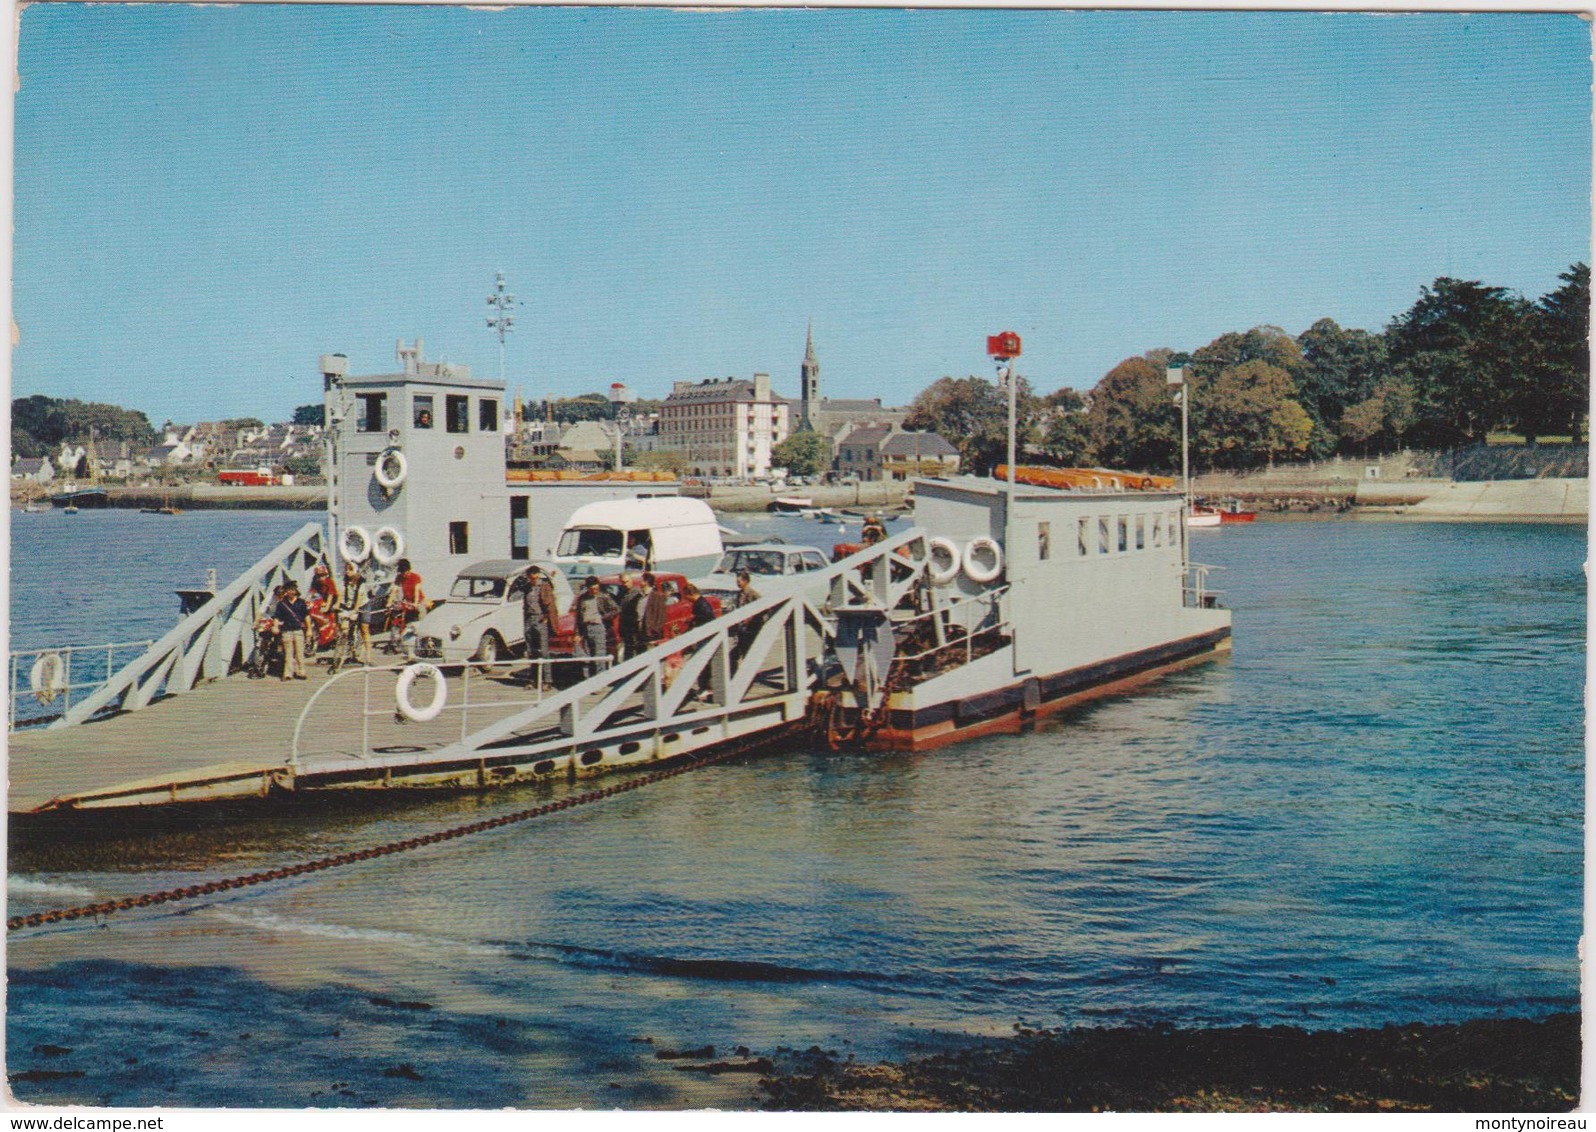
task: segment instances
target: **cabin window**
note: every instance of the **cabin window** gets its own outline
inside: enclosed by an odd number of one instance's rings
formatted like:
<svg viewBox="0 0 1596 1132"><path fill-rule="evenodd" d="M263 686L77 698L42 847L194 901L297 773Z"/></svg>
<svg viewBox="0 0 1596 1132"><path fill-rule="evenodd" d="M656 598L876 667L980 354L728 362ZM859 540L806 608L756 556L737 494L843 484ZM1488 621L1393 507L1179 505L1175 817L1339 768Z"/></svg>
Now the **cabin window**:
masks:
<svg viewBox="0 0 1596 1132"><path fill-rule="evenodd" d="M1038 561L1050 561L1050 521L1039 521L1038 526Z"/></svg>
<svg viewBox="0 0 1596 1132"><path fill-rule="evenodd" d="M498 403L496 399L484 398L479 401L479 431L486 432L495 432L499 430L498 415Z"/></svg>
<svg viewBox="0 0 1596 1132"><path fill-rule="evenodd" d="M450 395L446 397L447 432L463 434L469 432L469 398L465 396Z"/></svg>
<svg viewBox="0 0 1596 1132"><path fill-rule="evenodd" d="M1080 518L1077 523L1078 545L1078 556L1085 556L1089 555L1089 518Z"/></svg>
<svg viewBox="0 0 1596 1132"><path fill-rule="evenodd" d="M382 393L357 394L358 407L356 429L361 432L383 432L387 430L386 411L386 394Z"/></svg>
<svg viewBox="0 0 1596 1132"><path fill-rule="evenodd" d="M1145 526L1146 516L1138 514L1135 518L1135 549L1142 550L1146 548L1146 535Z"/></svg>
<svg viewBox="0 0 1596 1132"><path fill-rule="evenodd" d="M468 523L464 521L449 522L449 540L450 554L469 554L469 544Z"/></svg>
<svg viewBox="0 0 1596 1132"><path fill-rule="evenodd" d="M429 429L433 428L434 399L432 395L414 395L413 402L412 427L418 429Z"/></svg>
<svg viewBox="0 0 1596 1132"><path fill-rule="evenodd" d="M1128 549L1128 517L1124 515L1119 515L1117 521L1117 541L1118 551L1124 554Z"/></svg>
<svg viewBox="0 0 1596 1132"><path fill-rule="evenodd" d="M1158 547L1162 545L1162 515L1156 514L1151 517L1151 546Z"/></svg>
<svg viewBox="0 0 1596 1132"><path fill-rule="evenodd" d="M1100 554L1108 554L1110 550L1110 519L1106 516L1100 516L1098 522L1098 546Z"/></svg>
<svg viewBox="0 0 1596 1132"><path fill-rule="evenodd" d="M511 537L510 556L512 560L528 560L530 556L529 544L530 530L528 496L512 496L510 500L510 523Z"/></svg>

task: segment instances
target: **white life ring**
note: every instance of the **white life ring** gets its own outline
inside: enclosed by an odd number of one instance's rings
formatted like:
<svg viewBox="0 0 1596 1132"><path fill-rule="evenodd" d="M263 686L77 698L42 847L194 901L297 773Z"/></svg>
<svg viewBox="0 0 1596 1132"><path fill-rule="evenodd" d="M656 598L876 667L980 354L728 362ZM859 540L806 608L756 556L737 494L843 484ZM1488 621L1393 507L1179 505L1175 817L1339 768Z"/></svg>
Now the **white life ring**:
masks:
<svg viewBox="0 0 1596 1132"><path fill-rule="evenodd" d="M377 530L372 537L372 554L377 562L384 566L393 565L404 553L404 541L402 535L393 527L384 527Z"/></svg>
<svg viewBox="0 0 1596 1132"><path fill-rule="evenodd" d="M372 548L371 538L364 529L358 526L345 527L340 537L340 553L346 561L358 564L364 562L371 552Z"/></svg>
<svg viewBox="0 0 1596 1132"><path fill-rule="evenodd" d="M427 722L436 718L442 711L447 698L447 687L443 672L433 664L416 663L405 667L398 680L395 693L397 710L406 718L415 722ZM430 676L434 682L434 692L430 703L418 708L410 702L409 693L415 680L423 676Z"/></svg>
<svg viewBox="0 0 1596 1132"><path fill-rule="evenodd" d="M993 539L986 537L978 537L970 541L965 548L962 559L964 572L971 581L984 584L997 578L1003 569L1003 557L1001 548ZM980 559L987 558L987 564L982 565Z"/></svg>
<svg viewBox="0 0 1596 1132"><path fill-rule="evenodd" d="M961 565L961 557L958 545L946 537L938 536L927 541L927 574L933 584L939 586L947 585L957 576Z"/></svg>
<svg viewBox="0 0 1596 1132"><path fill-rule="evenodd" d="M395 447L384 450L378 457L375 469L375 477L380 486L389 491L396 489L404 483L408 472L408 462L403 452ZM390 461L395 469L389 472Z"/></svg>
<svg viewBox="0 0 1596 1132"><path fill-rule="evenodd" d="M60 654L55 652L47 652L40 655L33 664L30 674L30 688L42 704L49 704L66 688L64 660Z"/></svg>

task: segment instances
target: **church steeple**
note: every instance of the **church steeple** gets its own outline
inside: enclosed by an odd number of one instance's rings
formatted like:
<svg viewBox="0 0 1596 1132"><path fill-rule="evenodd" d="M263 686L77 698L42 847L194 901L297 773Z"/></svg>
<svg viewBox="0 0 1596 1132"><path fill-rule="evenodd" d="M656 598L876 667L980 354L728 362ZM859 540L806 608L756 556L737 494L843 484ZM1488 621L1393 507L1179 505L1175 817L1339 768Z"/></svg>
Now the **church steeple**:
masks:
<svg viewBox="0 0 1596 1132"><path fill-rule="evenodd" d="M805 355L801 367L800 381L801 397L801 429L817 430L820 407L819 374L820 368L814 349L812 329L812 319L810 321L807 334Z"/></svg>

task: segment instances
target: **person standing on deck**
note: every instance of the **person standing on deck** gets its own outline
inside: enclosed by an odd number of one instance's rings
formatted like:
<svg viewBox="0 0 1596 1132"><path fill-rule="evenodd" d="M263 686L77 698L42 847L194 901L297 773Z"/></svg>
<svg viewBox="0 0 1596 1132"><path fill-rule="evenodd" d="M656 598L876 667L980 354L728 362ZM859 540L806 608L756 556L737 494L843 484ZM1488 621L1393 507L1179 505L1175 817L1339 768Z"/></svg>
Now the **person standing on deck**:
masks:
<svg viewBox="0 0 1596 1132"><path fill-rule="evenodd" d="M651 648L665 639L668 616L668 602L663 587L656 584L656 577L651 571L643 575L644 590L646 595L642 608L641 628L644 649Z"/></svg>
<svg viewBox="0 0 1596 1132"><path fill-rule="evenodd" d="M522 594L523 628L529 667L524 683L542 688L549 654L551 635L558 623L558 612L553 587L538 566L534 565L525 570L526 587Z"/></svg>
<svg viewBox="0 0 1596 1132"><path fill-rule="evenodd" d="M360 614L368 598L366 582L358 564L351 561L345 564L344 587L338 606L340 618L353 620L358 626L363 651L363 663L369 667L371 662L370 626Z"/></svg>
<svg viewBox="0 0 1596 1132"><path fill-rule="evenodd" d="M746 570L740 570L736 576L737 592L731 603L731 610L734 612L760 600L762 595L751 585L751 574ZM734 666L739 663L746 652L757 628L746 621L733 627L732 632L734 641L731 661Z"/></svg>
<svg viewBox="0 0 1596 1132"><path fill-rule="evenodd" d="M308 622L308 608L300 597L296 586L290 583L285 588L283 594L274 609L273 616L279 623L284 652L282 681L307 679L305 668L305 632Z"/></svg>
<svg viewBox="0 0 1596 1132"><path fill-rule="evenodd" d="M620 607L601 587L597 577L589 576L585 582L583 591L574 602L575 638L575 653L593 658L593 662L584 667L584 675L591 676L600 671L599 658L609 656L608 628L610 622L620 611Z"/></svg>
<svg viewBox="0 0 1596 1132"><path fill-rule="evenodd" d="M717 615L716 609L709 599L701 593L693 583L687 581L682 588L682 599L692 603L692 620L691 627L695 629L714 620ZM700 676L695 691L696 697L702 700L710 700L712 693L712 681L710 668L706 667Z"/></svg>
<svg viewBox="0 0 1596 1132"><path fill-rule="evenodd" d="M620 635L623 655L617 659L629 659L638 655L644 650L644 639L642 630L643 612L647 596L647 589L642 583L628 579L626 583L626 594L621 603L620 626Z"/></svg>

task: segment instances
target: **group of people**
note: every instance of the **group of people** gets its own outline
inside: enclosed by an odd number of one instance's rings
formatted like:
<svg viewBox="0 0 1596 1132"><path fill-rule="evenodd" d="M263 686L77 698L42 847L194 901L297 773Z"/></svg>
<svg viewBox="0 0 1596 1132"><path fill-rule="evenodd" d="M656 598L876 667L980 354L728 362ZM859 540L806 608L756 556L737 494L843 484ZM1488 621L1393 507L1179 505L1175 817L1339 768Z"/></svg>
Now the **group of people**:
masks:
<svg viewBox="0 0 1596 1132"><path fill-rule="evenodd" d="M341 622L348 624L360 640L363 664L371 665L371 629L363 615L370 598L368 580L358 563L346 562L342 589L338 586L327 563L318 563L313 570L308 603L293 580L275 587L264 633L277 633L282 645L283 664L282 681L307 679L305 662L320 646L335 644ZM399 559L387 603L388 616L414 621L428 605L420 575L414 571L408 559Z"/></svg>
<svg viewBox="0 0 1596 1132"><path fill-rule="evenodd" d="M634 580L628 579L625 592L619 601L604 589L596 576L587 576L573 601L575 656L590 658L583 667L585 676L600 670L602 657L618 661L637 656L665 640L669 634L669 610L675 594L669 582L661 582L653 572L644 572ZM523 627L529 664L525 682L541 686L545 682L552 642L560 617L553 586L541 567L534 565L527 567L522 598ZM716 618L716 606L691 582L682 583L680 599L691 603L691 626L695 628ZM760 596L753 589L747 571L738 576L739 593L732 608L739 608Z"/></svg>

